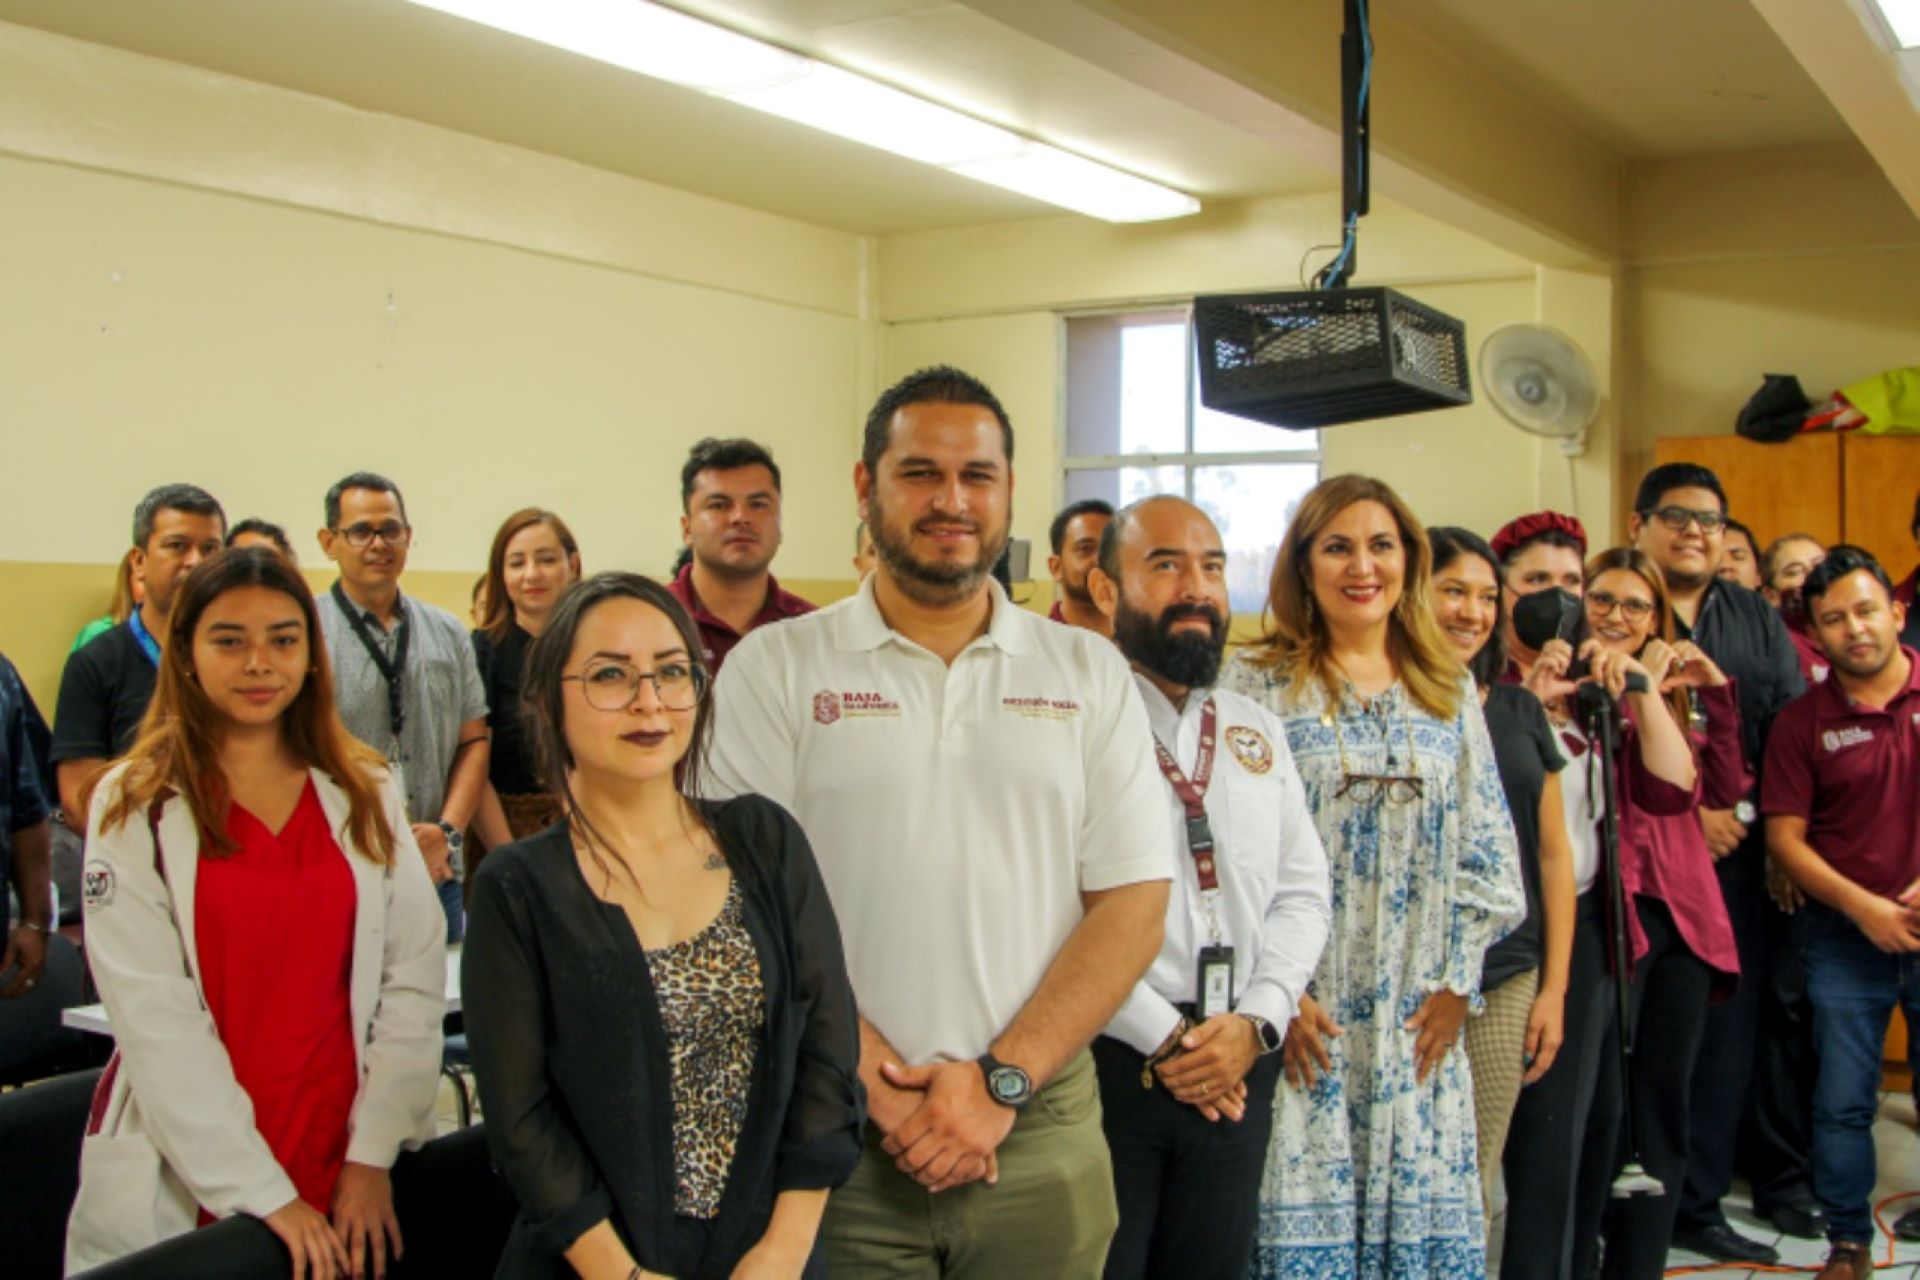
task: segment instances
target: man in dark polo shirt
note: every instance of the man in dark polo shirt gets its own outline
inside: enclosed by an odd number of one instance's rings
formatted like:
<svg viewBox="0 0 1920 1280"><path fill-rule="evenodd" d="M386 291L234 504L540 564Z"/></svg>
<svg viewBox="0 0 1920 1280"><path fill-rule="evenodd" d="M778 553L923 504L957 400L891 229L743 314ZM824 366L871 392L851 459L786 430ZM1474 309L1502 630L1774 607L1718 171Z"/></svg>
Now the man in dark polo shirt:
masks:
<svg viewBox="0 0 1920 1280"><path fill-rule="evenodd" d="M1094 602L1087 578L1097 566L1102 535L1114 516L1114 508L1103 500L1087 499L1071 503L1056 514L1050 526L1051 553L1047 565L1059 593L1047 616L1052 620L1112 636L1112 621Z"/></svg>
<svg viewBox="0 0 1920 1280"><path fill-rule="evenodd" d="M152 490L141 499L134 512L131 575L144 586L144 600L124 624L107 629L69 656L57 697L51 757L56 766L60 804L73 831L84 831L86 816L78 800L85 782L101 767L130 748L155 686L160 650L173 600L186 574L223 546L227 523L221 505L203 489L189 484L168 484Z"/></svg>
<svg viewBox="0 0 1920 1280"><path fill-rule="evenodd" d="M814 611L811 603L781 589L769 569L781 543L781 476L768 450L751 440L703 438L693 446L681 472L683 502L682 537L692 557L669 584L669 590L686 607L701 635L706 666L715 674L735 645L754 628Z"/></svg>
<svg viewBox="0 0 1920 1280"><path fill-rule="evenodd" d="M1891 1010L1900 1005L1912 1025L1920 1014L1920 656L1897 641L1906 617L1884 569L1865 552L1845 545L1832 548L1804 584L1803 595L1832 667L1828 680L1791 703L1775 722L1764 765L1767 847L1809 898L1803 943L1819 1065L1812 1110L1814 1182L1829 1223L1831 1253L1820 1280L1859 1280L1869 1272L1874 1229L1870 1199L1877 1175L1871 1128L1878 1108L1882 1044Z"/></svg>
<svg viewBox="0 0 1920 1280"><path fill-rule="evenodd" d="M1731 809L1699 811L1738 947L1742 978L1731 999L1712 1006L1694 1077L1687 1170L1673 1242L1721 1261L1772 1263L1778 1256L1771 1246L1743 1237L1728 1224L1720 1202L1730 1189L1744 1120L1743 1158L1753 1187L1755 1212L1790 1234L1817 1236L1823 1227L1809 1185L1806 1108L1812 1085L1811 1045L1788 918L1774 908L1766 893L1765 849L1753 796ZM1642 481L1629 522L1629 539L1661 568L1679 636L1696 642L1737 685L1743 754L1757 772L1773 717L1804 687L1793 645L1777 612L1757 593L1714 575L1723 553L1727 508L1725 492L1713 471L1692 463L1674 463L1655 468Z"/></svg>
<svg viewBox="0 0 1920 1280"><path fill-rule="evenodd" d="M17 922L0 910L0 1000L24 996L37 986L47 957L47 938L53 926L50 887L50 802L45 794L33 729L40 715L13 665L0 654L0 903L10 884L19 905Z"/></svg>

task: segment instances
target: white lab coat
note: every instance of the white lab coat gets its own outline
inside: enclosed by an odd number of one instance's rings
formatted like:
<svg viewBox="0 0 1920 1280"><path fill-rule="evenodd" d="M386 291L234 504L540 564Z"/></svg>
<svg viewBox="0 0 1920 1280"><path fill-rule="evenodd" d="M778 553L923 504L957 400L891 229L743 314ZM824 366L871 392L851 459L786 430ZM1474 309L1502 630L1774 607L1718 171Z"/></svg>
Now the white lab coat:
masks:
<svg viewBox="0 0 1920 1280"><path fill-rule="evenodd" d="M218 1218L244 1212L262 1217L295 1199L297 1191L255 1127L251 1100L239 1085L204 998L193 936L199 841L191 810L178 795L164 803L158 858L145 813L103 833L100 819L125 767L121 765L98 785L89 819L84 882L87 952L118 1046L96 1094L82 1151L80 1188L68 1225L66 1266L69 1273L90 1268L194 1228L201 1205ZM350 1009L360 1084L351 1113L347 1160L383 1168L432 1137L445 1005L445 920L395 787L383 776L378 791L397 845L386 868L352 851L346 794L317 769L311 774L323 810L355 878L356 906L350 981Z"/></svg>

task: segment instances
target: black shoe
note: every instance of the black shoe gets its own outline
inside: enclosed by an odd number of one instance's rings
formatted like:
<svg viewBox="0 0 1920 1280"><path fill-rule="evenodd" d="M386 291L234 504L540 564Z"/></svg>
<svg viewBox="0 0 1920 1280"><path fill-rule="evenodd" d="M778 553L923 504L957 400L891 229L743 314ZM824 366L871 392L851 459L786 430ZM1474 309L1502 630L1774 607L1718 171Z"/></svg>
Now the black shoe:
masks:
<svg viewBox="0 0 1920 1280"><path fill-rule="evenodd" d="M1723 1262L1770 1264L1778 1262L1778 1252L1771 1246L1740 1235L1724 1222L1708 1226L1692 1228L1676 1228L1672 1241L1674 1246Z"/></svg>
<svg viewBox="0 0 1920 1280"><path fill-rule="evenodd" d="M1785 1234L1804 1239L1825 1239L1828 1221L1809 1193L1802 1189L1777 1202L1764 1206L1755 1204L1755 1215L1769 1222ZM1916 1226L1920 1228L1920 1219L1916 1219Z"/></svg>
<svg viewBox="0 0 1920 1280"><path fill-rule="evenodd" d="M1904 1214L1893 1223L1892 1232L1896 1238L1908 1241L1920 1241L1920 1209L1913 1209Z"/></svg>

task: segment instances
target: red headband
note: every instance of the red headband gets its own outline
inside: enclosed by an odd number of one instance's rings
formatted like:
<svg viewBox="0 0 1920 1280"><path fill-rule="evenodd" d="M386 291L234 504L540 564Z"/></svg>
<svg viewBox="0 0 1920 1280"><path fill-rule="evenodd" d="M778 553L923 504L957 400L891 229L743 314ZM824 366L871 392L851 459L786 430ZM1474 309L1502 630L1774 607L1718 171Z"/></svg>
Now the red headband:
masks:
<svg viewBox="0 0 1920 1280"><path fill-rule="evenodd" d="M1545 533L1558 531L1576 541L1583 559L1587 549L1587 538L1584 528L1576 518L1553 511L1542 511L1515 519L1501 528L1491 540L1490 545L1496 556L1503 562L1516 549Z"/></svg>

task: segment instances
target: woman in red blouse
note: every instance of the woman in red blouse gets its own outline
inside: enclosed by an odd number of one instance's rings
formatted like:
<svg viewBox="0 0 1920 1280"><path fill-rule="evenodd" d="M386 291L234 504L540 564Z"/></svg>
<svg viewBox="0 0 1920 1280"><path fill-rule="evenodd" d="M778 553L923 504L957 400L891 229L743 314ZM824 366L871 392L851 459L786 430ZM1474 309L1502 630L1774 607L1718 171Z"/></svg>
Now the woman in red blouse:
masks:
<svg viewBox="0 0 1920 1280"><path fill-rule="evenodd" d="M132 752L101 780L91 803L84 885L89 955L119 1048L96 1093L68 1237L68 1270L94 1266L234 1212L259 1216L291 1250L294 1277L383 1273L402 1246L388 1173L399 1152L431 1137L444 1001L443 924L393 782L376 757L347 734L333 710L331 677L310 593L298 573L273 551L241 548L212 557L189 576L171 614L154 697Z"/></svg>

